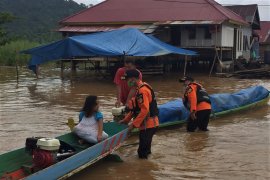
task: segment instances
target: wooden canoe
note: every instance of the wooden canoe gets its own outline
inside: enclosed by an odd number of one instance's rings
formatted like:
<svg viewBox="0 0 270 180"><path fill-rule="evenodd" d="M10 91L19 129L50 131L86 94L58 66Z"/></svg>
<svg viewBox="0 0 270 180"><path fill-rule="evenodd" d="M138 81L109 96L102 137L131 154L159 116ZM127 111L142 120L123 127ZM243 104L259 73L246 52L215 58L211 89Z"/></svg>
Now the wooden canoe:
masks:
<svg viewBox="0 0 270 180"><path fill-rule="evenodd" d="M230 94L228 93L214 94L210 95L212 105L212 109L211 118L219 117L220 116L230 114L244 110L248 110L259 106L264 105L269 101L270 95L268 90L262 86L253 86ZM175 99L177 100L170 101L166 103L159 106L159 119L160 123L159 128L161 128L179 125L186 123L189 113L187 109L185 108L181 99ZM136 128L133 132L137 132Z"/></svg>
<svg viewBox="0 0 270 180"><path fill-rule="evenodd" d="M25 178L30 180L49 179L62 179L66 178L83 169L89 166L99 160L109 155L115 150L120 147L123 142L127 137L128 129L127 131L127 126L118 124L114 122L104 123L104 131L109 134L109 138L99 143L92 146L86 145L88 144L80 145L78 142L78 137L72 133L68 133L63 135L56 138L69 144L76 149L76 154L66 159L44 169L37 172L31 173L28 167L31 167L32 163L32 156L26 153L24 148L19 149L9 152L0 155L0 180L12 180Z"/></svg>
<svg viewBox="0 0 270 180"><path fill-rule="evenodd" d="M239 112L252 109L255 108L266 105L268 102L270 98L270 94L265 98L259 101L252 103L248 104L244 106L232 109L220 112L214 113L211 114L210 118L213 119L217 117L221 117L222 116ZM174 122L161 123L159 127L159 128L163 128L172 126L179 125L186 123L187 119L181 119L183 120L172 121Z"/></svg>

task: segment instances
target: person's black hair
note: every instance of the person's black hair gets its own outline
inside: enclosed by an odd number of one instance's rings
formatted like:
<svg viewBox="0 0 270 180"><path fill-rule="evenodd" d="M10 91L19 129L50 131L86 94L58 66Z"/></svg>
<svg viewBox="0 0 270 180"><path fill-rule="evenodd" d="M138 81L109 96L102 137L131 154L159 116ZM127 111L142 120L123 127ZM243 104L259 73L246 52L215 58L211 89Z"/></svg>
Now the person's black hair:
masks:
<svg viewBox="0 0 270 180"><path fill-rule="evenodd" d="M130 78L134 78L139 79L140 75L140 72L139 71L135 69L130 69L132 70L127 70L125 76L126 80Z"/></svg>
<svg viewBox="0 0 270 180"><path fill-rule="evenodd" d="M126 64L130 64L135 65L135 61L131 60L125 60L124 63Z"/></svg>
<svg viewBox="0 0 270 180"><path fill-rule="evenodd" d="M96 107L97 103L97 96L90 96L86 97L86 99L84 105L82 109L83 112L85 112L85 116L88 117L92 116L94 112L94 108Z"/></svg>
<svg viewBox="0 0 270 180"><path fill-rule="evenodd" d="M184 76L183 78L179 79L179 82L183 82L188 81L194 82L194 78L193 78L190 76Z"/></svg>

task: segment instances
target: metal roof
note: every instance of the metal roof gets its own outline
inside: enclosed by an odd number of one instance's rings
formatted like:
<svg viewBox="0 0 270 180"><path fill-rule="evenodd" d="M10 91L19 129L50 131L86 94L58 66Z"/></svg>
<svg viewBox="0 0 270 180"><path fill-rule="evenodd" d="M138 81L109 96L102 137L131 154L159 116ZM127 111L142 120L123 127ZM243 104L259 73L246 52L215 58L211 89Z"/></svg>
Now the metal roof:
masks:
<svg viewBox="0 0 270 180"><path fill-rule="evenodd" d="M105 24L114 24L118 23L127 24L146 23L150 23L172 21L215 21L222 22L228 20L237 23L244 24L248 23L239 15L224 7L213 0L145 0L107 0L95 6L91 7L76 14L72 16L66 18L59 23L65 25L71 24L73 25L78 24L82 25Z"/></svg>
<svg viewBox="0 0 270 180"><path fill-rule="evenodd" d="M62 32L74 32L87 33L98 32L109 31L118 29L131 28L136 28L142 31L142 32L147 34L150 33L154 32L157 27L157 26L151 24L149 25L105 25L87 26L64 26L62 27L57 31Z"/></svg>
<svg viewBox="0 0 270 180"><path fill-rule="evenodd" d="M87 32L91 33L92 32L107 31L114 30L120 28L120 26L64 26L62 27L57 31L62 32L79 32L83 33Z"/></svg>
<svg viewBox="0 0 270 180"><path fill-rule="evenodd" d="M251 4L247 5L241 5L225 6L234 12L238 14L244 18L245 20L251 24L253 24L258 30L260 27L260 19L258 11L258 5L256 4Z"/></svg>
<svg viewBox="0 0 270 180"><path fill-rule="evenodd" d="M264 43L268 41L269 41L270 31L270 21L262 21L260 22L261 26L261 30L256 30L255 32L259 35L260 41L259 39L260 43Z"/></svg>
<svg viewBox="0 0 270 180"><path fill-rule="evenodd" d="M220 24L223 22L221 21L211 21L207 20L209 21L173 21L159 22L154 24L157 25L190 25L195 24L199 25L208 24Z"/></svg>

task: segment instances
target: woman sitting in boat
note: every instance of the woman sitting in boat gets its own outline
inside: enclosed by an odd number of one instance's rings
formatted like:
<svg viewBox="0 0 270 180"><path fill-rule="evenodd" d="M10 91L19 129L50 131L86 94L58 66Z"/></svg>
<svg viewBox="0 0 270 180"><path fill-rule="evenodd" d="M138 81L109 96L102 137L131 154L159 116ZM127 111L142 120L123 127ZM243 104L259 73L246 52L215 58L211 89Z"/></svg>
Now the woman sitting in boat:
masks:
<svg viewBox="0 0 270 180"><path fill-rule="evenodd" d="M89 143L97 143L107 138L108 138L108 134L106 134L103 130L103 116L101 112L99 112L99 104L97 98L97 96L88 96L85 101L84 107L83 107L82 111L79 116L79 123L76 127L75 125L73 132L85 141ZM81 144L84 141L80 141Z"/></svg>

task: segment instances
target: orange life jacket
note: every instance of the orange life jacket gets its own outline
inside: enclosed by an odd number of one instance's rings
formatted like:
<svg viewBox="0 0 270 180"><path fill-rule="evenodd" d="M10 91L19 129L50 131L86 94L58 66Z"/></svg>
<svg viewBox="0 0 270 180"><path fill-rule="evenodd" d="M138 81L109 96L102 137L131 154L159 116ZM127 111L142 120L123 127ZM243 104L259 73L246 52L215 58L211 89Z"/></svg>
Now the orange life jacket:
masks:
<svg viewBox="0 0 270 180"><path fill-rule="evenodd" d="M126 116L125 121L130 121L132 117L134 119L133 124L136 127L141 129L152 128L156 127L159 125L158 118L158 109L156 100L154 92L151 87L151 86L145 83L141 83L143 84L138 88L136 95L129 103L129 107L130 113Z"/></svg>
<svg viewBox="0 0 270 180"><path fill-rule="evenodd" d="M194 83L190 83L186 89L184 96L183 102L186 108L189 109L190 109L191 113L193 111L197 111L202 110L211 109L211 103L210 98L206 91L200 84L193 82Z"/></svg>
<svg viewBox="0 0 270 180"><path fill-rule="evenodd" d="M137 89L139 89L143 87L147 87L151 92L152 100L149 104L150 110L149 108L150 112L149 117L154 117L159 115L159 111L157 106L157 102L156 99L155 94L151 86L146 83L142 83L144 84L142 85ZM136 98L132 98L130 102L131 103L129 109L127 110L132 111L133 111L134 118L139 114L140 110L138 103L138 99L141 99L140 94L137 93L136 96Z"/></svg>

